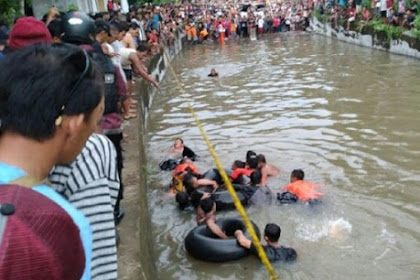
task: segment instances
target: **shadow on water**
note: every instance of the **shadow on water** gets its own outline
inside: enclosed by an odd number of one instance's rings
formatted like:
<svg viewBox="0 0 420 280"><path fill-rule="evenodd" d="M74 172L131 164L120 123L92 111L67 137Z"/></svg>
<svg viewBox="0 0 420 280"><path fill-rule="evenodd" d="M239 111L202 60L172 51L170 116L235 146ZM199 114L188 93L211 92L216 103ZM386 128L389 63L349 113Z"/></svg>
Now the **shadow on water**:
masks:
<svg viewBox="0 0 420 280"><path fill-rule="evenodd" d="M220 264L214 264L197 261L186 254L182 240L195 225L193 212L179 212L173 199L165 193L171 174L158 171L158 163L167 156L168 149L175 137L182 137L188 146L202 157L196 164L202 172L213 166L213 162L187 108L186 99L192 103L223 163L228 167L235 159L243 159L248 148L264 154L268 161L280 167L283 171L280 177L268 179L269 186L274 191L287 184L292 169L303 168L307 179L322 184L326 200L317 210L301 205L274 205L261 208L249 208L248 213L262 230L267 222L279 223L282 229L282 244L296 248L300 259L292 264L275 263L275 269L282 279L416 279L420 273L420 209L419 204L420 170L417 163L420 152L420 134L417 121L420 110L420 98L416 75L420 70L420 66L416 60L341 43L327 38L304 34L287 34L256 42L229 43L222 48L213 45L188 48L175 60L174 65L188 93L181 96L170 74L165 77L162 93L156 99L152 111L149 138L149 204L156 242L157 267L162 279L268 279L264 267L252 256L235 262ZM220 78L214 79L206 77L211 68L217 68ZM234 211L219 216L236 216Z"/></svg>

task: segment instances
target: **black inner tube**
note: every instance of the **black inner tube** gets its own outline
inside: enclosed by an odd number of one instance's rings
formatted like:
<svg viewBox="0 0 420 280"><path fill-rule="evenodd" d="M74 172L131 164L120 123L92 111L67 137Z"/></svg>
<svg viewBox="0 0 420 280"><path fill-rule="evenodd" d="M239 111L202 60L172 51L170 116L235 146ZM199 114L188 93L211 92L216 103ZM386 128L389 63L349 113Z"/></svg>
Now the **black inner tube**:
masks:
<svg viewBox="0 0 420 280"><path fill-rule="evenodd" d="M233 236L235 231L239 229L243 231L246 237L251 238L245 227L244 223L239 218L225 218L217 220L217 223L220 227L227 235L233 237L228 239L219 239L208 229L206 225L199 226L190 231L185 240L185 245L187 252L195 258L206 261L215 262L225 262L239 259L248 255L249 251L239 245ZM259 239L260 237L260 232L255 223L251 222Z"/></svg>

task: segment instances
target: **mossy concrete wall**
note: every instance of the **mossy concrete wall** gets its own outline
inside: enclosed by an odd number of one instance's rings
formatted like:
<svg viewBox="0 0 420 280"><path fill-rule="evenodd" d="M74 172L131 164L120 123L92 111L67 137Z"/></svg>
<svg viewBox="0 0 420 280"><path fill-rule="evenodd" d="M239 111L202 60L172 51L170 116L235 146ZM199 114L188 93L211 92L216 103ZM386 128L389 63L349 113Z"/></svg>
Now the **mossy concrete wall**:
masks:
<svg viewBox="0 0 420 280"><path fill-rule="evenodd" d="M329 22L325 23L319 21L315 16L310 21L310 25L313 32L329 37L335 38L341 41L361 46L372 48L389 52L395 54L403 55L418 58L420 58L420 40L414 37L404 33L400 39L392 40L388 40L387 35L383 32L376 32L368 26L366 26L359 32L354 30L346 31L343 26L338 26L337 28L333 28Z"/></svg>

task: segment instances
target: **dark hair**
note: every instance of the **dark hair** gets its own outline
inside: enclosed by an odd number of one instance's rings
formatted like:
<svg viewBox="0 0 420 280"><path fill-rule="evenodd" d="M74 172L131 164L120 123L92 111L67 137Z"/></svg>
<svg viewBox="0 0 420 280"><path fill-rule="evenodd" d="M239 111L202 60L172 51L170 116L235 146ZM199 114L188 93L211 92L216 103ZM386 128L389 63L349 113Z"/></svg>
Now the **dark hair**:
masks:
<svg viewBox="0 0 420 280"><path fill-rule="evenodd" d="M260 171L259 170L255 170L255 171L251 173L250 177L251 185L255 185L254 186L260 183L261 183L262 176Z"/></svg>
<svg viewBox="0 0 420 280"><path fill-rule="evenodd" d="M270 224L267 224L264 231L264 235L268 238L270 242L276 242L279 240L281 233L281 228L277 225L273 223L268 223Z"/></svg>
<svg viewBox="0 0 420 280"><path fill-rule="evenodd" d="M142 52L148 51L149 50L148 46L141 44L139 44L137 48L137 51ZM182 143L183 143L182 139L180 139Z"/></svg>
<svg viewBox="0 0 420 280"><path fill-rule="evenodd" d="M258 163L264 163L265 164L266 163L266 159L264 155L263 154L259 154L258 156L257 154L257 159Z"/></svg>
<svg viewBox="0 0 420 280"><path fill-rule="evenodd" d="M112 21L108 24L110 24L110 28L117 30L119 33L120 31L120 26L118 22L116 21Z"/></svg>
<svg viewBox="0 0 420 280"><path fill-rule="evenodd" d="M133 22L129 24L129 29L135 29L133 30L138 29L140 28L138 24L134 22Z"/></svg>
<svg viewBox="0 0 420 280"><path fill-rule="evenodd" d="M291 177L295 177L298 180L303 180L304 178L304 174L303 170L299 169L296 169L292 171L291 176Z"/></svg>
<svg viewBox="0 0 420 280"><path fill-rule="evenodd" d="M208 213L211 212L212 209L215 202L213 198L210 197L205 199L200 200L200 206L204 213Z"/></svg>
<svg viewBox="0 0 420 280"><path fill-rule="evenodd" d="M178 192L175 197L180 209L183 210L189 205L189 198L187 193L185 192Z"/></svg>
<svg viewBox="0 0 420 280"><path fill-rule="evenodd" d="M247 163L249 167L249 168L254 169L256 169L258 166L258 161L256 156L254 155L255 156L250 156L250 157L247 162Z"/></svg>
<svg viewBox="0 0 420 280"><path fill-rule="evenodd" d="M184 175L183 182L183 184L187 193L187 194L191 194L194 190L195 189L193 183L193 176L192 174L188 172L188 173Z"/></svg>
<svg viewBox="0 0 420 280"><path fill-rule="evenodd" d="M234 161L234 165L235 165L239 168L245 168L246 163L242 161L238 160L236 160Z"/></svg>
<svg viewBox="0 0 420 280"><path fill-rule="evenodd" d="M120 23L119 21L119 26L120 32L123 31L128 31L129 29L129 24L127 22L121 21Z"/></svg>
<svg viewBox="0 0 420 280"><path fill-rule="evenodd" d="M110 32L110 25L106 22L103 20L98 20L96 21L95 22L96 34L98 34L103 31L105 31L108 35Z"/></svg>
<svg viewBox="0 0 420 280"><path fill-rule="evenodd" d="M250 150L248 152L247 150L246 157L246 163L248 163L250 158L257 155L254 151Z"/></svg>
<svg viewBox="0 0 420 280"><path fill-rule="evenodd" d="M200 201L204 194L203 192L200 192L196 190L194 190L191 194L191 202L194 208L198 207L200 205Z"/></svg>
<svg viewBox="0 0 420 280"><path fill-rule="evenodd" d="M1 125L0 132L10 131L38 141L44 141L54 136L56 129L56 119L62 115L73 115L84 114L87 121L92 113L103 97L103 73L91 62L91 71L82 77L86 67L87 53L76 47L65 44L56 46L41 44L36 44L13 52L0 62L0 92L0 115Z"/></svg>
<svg viewBox="0 0 420 280"><path fill-rule="evenodd" d="M183 145L184 142L182 138L181 138L176 138L175 141L180 140Z"/></svg>
<svg viewBox="0 0 420 280"><path fill-rule="evenodd" d="M61 38L61 37L63 33L63 26L61 18L55 18L55 19L51 21L47 27L50 33L53 38L56 37Z"/></svg>

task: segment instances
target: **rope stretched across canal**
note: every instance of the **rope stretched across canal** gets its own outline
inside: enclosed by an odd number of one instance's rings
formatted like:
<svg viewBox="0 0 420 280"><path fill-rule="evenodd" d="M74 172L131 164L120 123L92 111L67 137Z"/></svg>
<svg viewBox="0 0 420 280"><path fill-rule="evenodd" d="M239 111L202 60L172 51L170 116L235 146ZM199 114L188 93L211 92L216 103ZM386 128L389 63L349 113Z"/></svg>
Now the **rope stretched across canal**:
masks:
<svg viewBox="0 0 420 280"><path fill-rule="evenodd" d="M246 212L237 195L235 190L232 185L230 180L227 175L218 156L211 143L202 125L193 108L189 102L187 102L190 111L201 133L208 148L210 153L214 160L217 168L224 182L237 210L241 216L244 222L245 226L247 230L250 234L252 241L256 248L259 257L261 261L265 266L270 276L270 279L273 280L278 279L276 274L265 252ZM164 53L168 65L182 94L185 93L184 88L177 75L170 61L170 57L167 53L166 49L164 49Z"/></svg>

